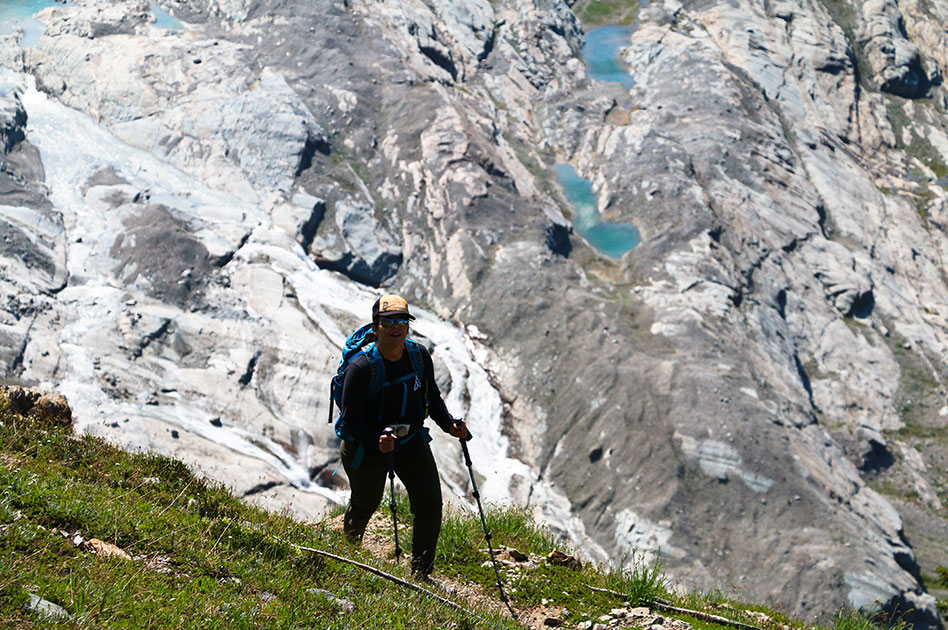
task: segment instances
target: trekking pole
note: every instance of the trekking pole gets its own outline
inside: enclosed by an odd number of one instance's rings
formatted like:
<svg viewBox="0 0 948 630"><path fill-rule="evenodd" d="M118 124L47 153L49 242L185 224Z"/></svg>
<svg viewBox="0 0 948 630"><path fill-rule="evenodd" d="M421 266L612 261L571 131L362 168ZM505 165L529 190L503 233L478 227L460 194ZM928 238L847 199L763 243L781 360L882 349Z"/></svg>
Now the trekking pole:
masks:
<svg viewBox="0 0 948 630"><path fill-rule="evenodd" d="M398 536L398 528L395 489L394 481L395 477L394 466L394 450L387 454L388 464L388 475L390 482L390 506L392 514L394 533L395 554L396 564L398 564L401 553ZM384 434L390 436L394 437L394 430L391 426L384 429Z"/></svg>
<svg viewBox="0 0 948 630"><path fill-rule="evenodd" d="M478 508L489 551L490 558L495 572L496 582L500 595L501 600L515 620L519 618L512 608L504 591L499 569L495 558L491 541L492 537L488 529L484 512L481 504L479 492L476 483L472 463L466 441L462 438L460 442L466 465L469 471L473 490L472 494L476 501Z"/></svg>

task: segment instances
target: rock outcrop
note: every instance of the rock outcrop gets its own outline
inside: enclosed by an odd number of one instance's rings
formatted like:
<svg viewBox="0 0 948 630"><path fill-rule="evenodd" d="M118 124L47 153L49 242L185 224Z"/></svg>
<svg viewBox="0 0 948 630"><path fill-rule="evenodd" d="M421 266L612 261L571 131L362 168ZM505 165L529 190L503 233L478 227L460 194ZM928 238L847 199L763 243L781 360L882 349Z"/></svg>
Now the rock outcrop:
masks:
<svg viewBox="0 0 948 630"><path fill-rule="evenodd" d="M15 415L34 420L40 427L72 427L72 412L67 400L62 395L55 393L45 393L36 389L29 389L18 386L0 386L0 391L9 411Z"/></svg>
<svg viewBox="0 0 948 630"><path fill-rule="evenodd" d="M871 0L862 4L863 17L860 25L861 35L859 42L863 47L873 80L877 87L883 91L907 98L916 98L926 94L933 80L937 81L940 76L940 70L936 70L931 78L923 67L918 46L909 39L906 32L905 22L898 3L893 0Z"/></svg>
<svg viewBox="0 0 948 630"><path fill-rule="evenodd" d="M46 32L31 48L12 35L0 45L0 137L6 165L1 170L0 362L5 378L57 387L71 400L77 426L127 445L175 454L262 503L308 516L343 497L334 438L326 422L329 381L344 334L364 322L377 290L398 290L419 307L418 331L433 348L450 409L477 427L472 449L488 498L531 506L597 561L660 556L671 576L690 587L731 589L803 616L825 615L844 605L901 612L920 628L942 625L919 576L948 561L948 544L916 542L945 524L938 471L945 465L948 203L948 121L941 78L948 65L944 9L935 3L872 0L847 2L655 1L645 10L621 55L636 83L632 89L588 79L582 60L583 29L566 0L464 1L202 0L165 5L185 26L175 31L156 28L147 3L80 0L39 13ZM616 261L598 253L574 233L551 165L567 161L593 183L603 220L635 224L644 242ZM449 498L465 496L464 476L450 440L438 435L436 447Z"/></svg>

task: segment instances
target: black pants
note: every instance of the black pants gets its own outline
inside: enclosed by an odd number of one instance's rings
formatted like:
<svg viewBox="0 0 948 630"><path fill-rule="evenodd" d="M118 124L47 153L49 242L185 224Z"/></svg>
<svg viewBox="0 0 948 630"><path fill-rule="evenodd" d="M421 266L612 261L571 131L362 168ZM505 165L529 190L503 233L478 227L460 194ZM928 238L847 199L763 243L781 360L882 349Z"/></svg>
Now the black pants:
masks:
<svg viewBox="0 0 948 630"><path fill-rule="evenodd" d="M422 431L406 444L400 446L394 454L394 471L407 490L413 519L412 540L412 572L418 574L430 574L434 564L436 548L441 526L442 504L440 481L436 464L426 439L427 435ZM341 445L341 459L349 479L351 493L344 519L344 532L352 539L360 540L371 517L378 507L383 496L388 472L388 456L379 452L377 447L365 447L361 463L357 469L353 469L353 461L356 455L358 443L343 441Z"/></svg>

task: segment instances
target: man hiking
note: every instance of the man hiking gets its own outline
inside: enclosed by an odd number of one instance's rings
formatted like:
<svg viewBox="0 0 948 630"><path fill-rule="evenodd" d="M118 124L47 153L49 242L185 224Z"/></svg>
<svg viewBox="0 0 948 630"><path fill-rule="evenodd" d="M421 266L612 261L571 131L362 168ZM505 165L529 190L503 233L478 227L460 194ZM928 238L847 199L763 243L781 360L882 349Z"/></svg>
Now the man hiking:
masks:
<svg viewBox="0 0 948 630"><path fill-rule="evenodd" d="M413 517L411 571L416 578L426 579L432 572L441 524L442 503L439 474L429 446L430 437L423 421L429 414L442 430L460 439L470 439L465 422L453 418L448 412L434 377L432 360L426 347L407 338L411 316L406 299L396 295L384 295L372 307L372 331L375 335L375 342L353 357L345 368L341 397L341 413L336 432L342 437L341 460L349 479L351 494L344 518L344 532L350 540L360 542L368 522L381 501L390 464L407 490Z"/></svg>

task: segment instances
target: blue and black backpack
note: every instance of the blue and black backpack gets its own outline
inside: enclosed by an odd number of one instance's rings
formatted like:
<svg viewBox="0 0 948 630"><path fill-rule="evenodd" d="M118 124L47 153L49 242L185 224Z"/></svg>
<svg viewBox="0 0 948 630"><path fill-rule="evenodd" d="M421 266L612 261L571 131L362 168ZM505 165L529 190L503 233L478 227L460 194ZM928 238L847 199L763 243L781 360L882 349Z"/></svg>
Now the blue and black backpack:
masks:
<svg viewBox="0 0 948 630"><path fill-rule="evenodd" d="M332 423L333 419L334 405L341 407L344 377L346 368L353 358L362 352L367 356L371 369L371 378L366 398L373 398L385 387L400 385L403 389L402 404L402 416L405 414L408 397L408 382L417 378L426 388L424 364L419 343L407 338L405 342L414 371L394 382L386 382L385 377L384 362L375 342L375 335L372 330L374 325L370 323L363 326L348 336L343 348L343 353L337 371L331 382L331 393L328 422ZM335 423L335 432L342 439L349 439L344 428L341 412ZM425 396L425 415L427 415L427 390Z"/></svg>

